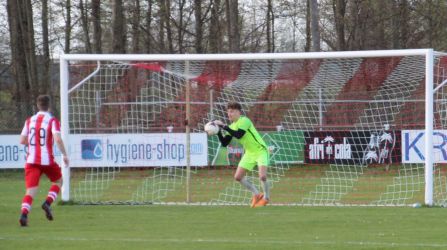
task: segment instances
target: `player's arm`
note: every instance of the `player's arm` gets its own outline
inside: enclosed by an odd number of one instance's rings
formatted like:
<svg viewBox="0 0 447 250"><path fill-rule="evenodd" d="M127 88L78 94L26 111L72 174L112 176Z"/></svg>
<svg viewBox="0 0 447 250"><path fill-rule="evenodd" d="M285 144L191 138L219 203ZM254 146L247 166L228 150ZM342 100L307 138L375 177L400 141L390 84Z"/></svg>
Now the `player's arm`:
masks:
<svg viewBox="0 0 447 250"><path fill-rule="evenodd" d="M54 140L55 142L59 150L60 150L63 157L63 160L66 166L68 166L69 162L66 150L60 133L55 133L53 134Z"/></svg>
<svg viewBox="0 0 447 250"><path fill-rule="evenodd" d="M58 120L57 119L53 119L52 124L52 129L51 131L53 135L54 141L56 144L62 155L65 166L66 168L69 164L69 161L67 153L61 136L60 128L60 124Z"/></svg>
<svg viewBox="0 0 447 250"><path fill-rule="evenodd" d="M21 135L20 138L20 139L19 143L23 145L28 145L28 136Z"/></svg>
<svg viewBox="0 0 447 250"><path fill-rule="evenodd" d="M29 119L27 119L23 128L20 136L19 143L23 145L28 145L28 137L29 127L28 129L29 123Z"/></svg>

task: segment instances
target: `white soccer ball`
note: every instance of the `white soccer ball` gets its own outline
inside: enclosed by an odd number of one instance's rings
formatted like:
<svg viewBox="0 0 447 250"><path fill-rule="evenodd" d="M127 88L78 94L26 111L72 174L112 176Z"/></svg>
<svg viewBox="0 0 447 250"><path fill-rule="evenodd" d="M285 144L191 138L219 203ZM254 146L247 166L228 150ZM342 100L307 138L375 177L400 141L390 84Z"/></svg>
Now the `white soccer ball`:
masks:
<svg viewBox="0 0 447 250"><path fill-rule="evenodd" d="M205 124L204 128L205 132L207 132L208 135L214 135L218 134L219 130L219 127L212 121L211 121L206 124Z"/></svg>

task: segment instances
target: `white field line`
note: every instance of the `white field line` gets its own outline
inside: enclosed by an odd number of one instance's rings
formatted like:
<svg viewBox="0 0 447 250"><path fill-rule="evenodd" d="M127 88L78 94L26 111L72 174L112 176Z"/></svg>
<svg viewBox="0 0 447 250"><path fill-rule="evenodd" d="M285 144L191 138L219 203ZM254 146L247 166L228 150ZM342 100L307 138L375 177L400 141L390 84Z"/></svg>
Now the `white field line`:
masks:
<svg viewBox="0 0 447 250"><path fill-rule="evenodd" d="M334 246L372 246L392 248L393 247L419 247L442 248L447 248L447 243L404 243L386 242L364 241L321 241L317 240L313 241L287 240L270 240L256 239L250 240L228 239L203 239L199 238L193 239L167 238L154 239L142 238L94 238L72 237L18 237L0 236L0 241L4 240L7 241L38 241L42 240L59 241L88 241L111 242L142 242L179 243L179 244L186 243L210 243L223 244L227 243L248 244L260 244L283 245L311 245Z"/></svg>

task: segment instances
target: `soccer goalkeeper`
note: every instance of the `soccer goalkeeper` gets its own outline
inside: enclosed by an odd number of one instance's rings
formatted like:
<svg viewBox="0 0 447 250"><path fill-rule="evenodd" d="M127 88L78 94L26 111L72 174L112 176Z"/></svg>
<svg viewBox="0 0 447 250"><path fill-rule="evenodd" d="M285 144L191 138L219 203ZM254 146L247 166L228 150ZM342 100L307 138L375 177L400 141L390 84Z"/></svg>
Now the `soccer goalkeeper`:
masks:
<svg viewBox="0 0 447 250"><path fill-rule="evenodd" d="M215 121L213 122L221 128L218 134L219 139L223 147L226 147L234 137L239 140L239 142L243 147L245 152L241 160L238 165L234 178L253 193L251 207L258 207L267 205L269 202L269 185L267 181L267 168L269 164L269 152L265 142L263 140L257 131L250 119L245 116L241 115L242 106L236 102L231 102L227 104L227 112L229 120L232 122L229 126L225 125L222 121ZM264 193L260 193L258 189L245 176L247 171L251 171L258 165L259 175ZM221 134L224 129L225 134Z"/></svg>

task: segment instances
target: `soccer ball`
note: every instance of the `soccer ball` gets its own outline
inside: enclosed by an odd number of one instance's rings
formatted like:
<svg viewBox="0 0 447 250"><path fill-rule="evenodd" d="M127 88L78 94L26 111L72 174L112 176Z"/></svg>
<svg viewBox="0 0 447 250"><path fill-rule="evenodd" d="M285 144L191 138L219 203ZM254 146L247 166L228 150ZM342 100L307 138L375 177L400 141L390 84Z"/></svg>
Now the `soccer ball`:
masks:
<svg viewBox="0 0 447 250"><path fill-rule="evenodd" d="M212 121L211 121L206 124L205 124L204 128L205 132L207 132L208 135L216 135L219 131L219 127Z"/></svg>

